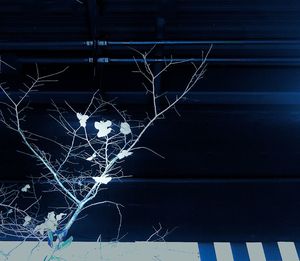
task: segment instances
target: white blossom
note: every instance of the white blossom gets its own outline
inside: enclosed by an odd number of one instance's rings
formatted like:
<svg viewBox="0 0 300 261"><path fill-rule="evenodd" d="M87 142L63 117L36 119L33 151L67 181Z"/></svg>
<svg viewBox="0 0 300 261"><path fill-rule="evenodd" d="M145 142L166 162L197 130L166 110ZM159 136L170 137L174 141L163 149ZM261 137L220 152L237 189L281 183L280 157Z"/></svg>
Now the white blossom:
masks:
<svg viewBox="0 0 300 261"><path fill-rule="evenodd" d="M120 132L125 135L127 135L131 133L131 129L129 124L126 122L122 122L120 128Z"/></svg>
<svg viewBox="0 0 300 261"><path fill-rule="evenodd" d="M55 232L57 228L58 224L58 220L59 221L67 214L62 213L55 215L54 211L48 213L47 218L45 218L45 222L41 224L36 226L34 230L35 233L39 233L42 235L46 234L44 233L50 231Z"/></svg>
<svg viewBox="0 0 300 261"><path fill-rule="evenodd" d="M30 223L31 219L31 217L27 215L24 219L23 227L24 226L25 227Z"/></svg>
<svg viewBox="0 0 300 261"><path fill-rule="evenodd" d="M107 184L113 179L107 175L103 175L99 177L92 177L96 183Z"/></svg>
<svg viewBox="0 0 300 261"><path fill-rule="evenodd" d="M30 190L30 186L31 185L27 184L20 190L23 192L27 192L28 190L29 188Z"/></svg>
<svg viewBox="0 0 300 261"><path fill-rule="evenodd" d="M108 120L109 121L103 121L97 122L97 121L94 123L94 127L98 130L97 137L99 137L99 138L107 136L111 131L112 129L110 127L112 124L112 122Z"/></svg>
<svg viewBox="0 0 300 261"><path fill-rule="evenodd" d="M131 155L132 155L133 152L129 152L126 150L121 151L118 155L117 154L118 159L122 159Z"/></svg>
<svg viewBox="0 0 300 261"><path fill-rule="evenodd" d="M96 158L96 153L93 153L93 155L85 159L88 161L91 161Z"/></svg>
<svg viewBox="0 0 300 261"><path fill-rule="evenodd" d="M86 127L86 123L89 117L88 115L83 115L80 113L76 113L76 115L79 121L80 125L80 126L85 128Z"/></svg>

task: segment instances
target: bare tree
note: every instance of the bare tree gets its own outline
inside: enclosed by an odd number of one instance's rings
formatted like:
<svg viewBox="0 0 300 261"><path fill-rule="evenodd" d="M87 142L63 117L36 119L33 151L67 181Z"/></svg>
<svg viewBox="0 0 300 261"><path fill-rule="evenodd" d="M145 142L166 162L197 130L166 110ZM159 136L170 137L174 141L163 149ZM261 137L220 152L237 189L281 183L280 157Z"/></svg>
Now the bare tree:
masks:
<svg viewBox="0 0 300 261"><path fill-rule="evenodd" d="M120 232L122 217L120 209L121 205L115 202L107 201L96 201L96 196L111 180L125 177L121 167L124 160L142 148L161 156L150 148L137 145L142 137L155 121L164 118L166 112L176 108L175 107L197 83L203 76L206 69L206 63L211 47L203 56L202 62L198 65L191 63L194 71L180 94L173 98L167 93L157 94L156 79L177 63L187 63L191 61L177 62L172 60L164 65L159 72L155 72L147 60L151 51L144 53L138 52L142 59L142 63L136 59L136 72L142 75L145 80L144 86L147 92L152 98L152 112L148 112L146 120L135 120L124 111L119 110L113 101L104 101L98 92L94 93L84 110L79 112L66 101L62 108L53 102L53 109L50 116L64 131L69 138L67 142L63 143L54 138L46 137L23 128L30 94L46 83L55 81L55 77L64 72L67 68L53 74L41 75L37 65L35 76L28 75L29 83L24 83L24 87L20 96L14 97L3 82L0 87L7 100L0 103L5 107L0 112L0 120L5 126L18 134L28 151L27 153L37 161L44 169L39 179L51 184L51 191L63 194L65 207L58 213L55 209L41 219L39 211L39 200L34 191L34 183L25 185L21 189L16 185L0 186L0 234L11 236L16 236L24 240L33 239L40 241L48 239L48 243L53 249L53 253L71 243L72 237L66 238L69 230L82 212L91 207L102 204L111 204L115 205L120 216L120 224L118 230L118 238ZM57 147L58 155L52 155L41 148L39 141L52 143ZM31 203L24 208L17 204L20 193L25 195L28 193ZM99 116L103 110L109 110L115 117L107 119ZM159 235L161 227L155 230L155 235ZM165 105L157 106L163 100Z"/></svg>

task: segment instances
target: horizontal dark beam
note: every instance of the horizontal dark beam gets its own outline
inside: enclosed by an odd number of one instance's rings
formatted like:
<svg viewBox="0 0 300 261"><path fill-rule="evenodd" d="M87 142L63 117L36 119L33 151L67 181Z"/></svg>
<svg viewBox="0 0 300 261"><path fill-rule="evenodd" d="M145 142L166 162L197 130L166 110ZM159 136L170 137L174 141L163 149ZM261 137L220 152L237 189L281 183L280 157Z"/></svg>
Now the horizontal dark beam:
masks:
<svg viewBox="0 0 300 261"><path fill-rule="evenodd" d="M191 92L187 97L187 99L182 100L180 104L190 104L223 105L235 105L233 104L242 105L244 104L249 105L300 105L300 92ZM33 102L44 103L48 102L52 99L57 102L63 102L66 100L76 103L86 103L92 96L93 92L40 92L36 93L32 93L30 96ZM118 103L129 104L144 104L148 103L148 98L144 92L105 92L104 95L106 100L110 100L116 98ZM169 92L169 96L171 99L180 94L179 92ZM2 101L6 99L3 93L0 93L0 100ZM12 93L12 97L16 97L21 94L17 92Z"/></svg>
<svg viewBox="0 0 300 261"><path fill-rule="evenodd" d="M185 241L189 242L206 241L243 241L299 241L300 235L299 219L300 215L299 211L300 204L297 196L300 188L300 180L281 183L271 180L262 183L258 180L252 182L242 181L233 183L229 181L219 182L212 182L162 183L148 182L144 180L134 183L110 183L105 187L109 188L98 195L96 201L110 200L125 206L121 210L123 217L121 235L127 234L121 241L138 241L145 240L151 233L152 226L161 223L164 229L174 230L165 240L170 241ZM90 208L79 217L87 216L74 224L69 233L78 241L95 241L101 232L102 241L108 241L116 236L119 218L116 208L109 204ZM41 201L42 206L56 207L63 205L63 198L56 194L44 192ZM38 193L49 190L49 186L45 184L36 186Z"/></svg>
<svg viewBox="0 0 300 261"><path fill-rule="evenodd" d="M114 48L116 47L126 49L130 46L147 46L162 45L166 47L171 46L173 48L180 47L184 47L197 45L208 45L212 44L218 46L235 46L235 48L240 48L245 45L256 46L262 45L273 46L289 46L296 47L300 45L300 40L218 40L186 41L175 40L171 41L105 41L99 40L97 41L87 40L85 41L21 41L17 42L7 41L0 41L0 51L10 51L43 50L47 51L58 50L92 50L97 47Z"/></svg>
<svg viewBox="0 0 300 261"><path fill-rule="evenodd" d="M21 42L0 42L0 51L9 51L30 50L91 50L95 47L93 41L65 41L61 42L55 41L44 42L36 41L30 42L24 41L26 42L19 41Z"/></svg>
<svg viewBox="0 0 300 261"><path fill-rule="evenodd" d="M225 184L223 183L232 184L237 184L241 183L256 184L258 183L263 184L282 184L280 183L289 184L294 182L300 184L300 178L295 177L279 178L273 179L275 178L259 178L256 176L252 178L246 177L248 178L235 178L237 177L218 178L214 177L213 179L205 178L189 178L191 179L183 178L174 178L170 179L164 178L130 178L114 179L109 183L111 184L115 183L120 184L144 183L153 184L217 184ZM13 180L0 180L0 184L20 184L27 183L29 179L25 180L23 179ZM43 181L35 178L32 182L35 184L50 184L50 181Z"/></svg>

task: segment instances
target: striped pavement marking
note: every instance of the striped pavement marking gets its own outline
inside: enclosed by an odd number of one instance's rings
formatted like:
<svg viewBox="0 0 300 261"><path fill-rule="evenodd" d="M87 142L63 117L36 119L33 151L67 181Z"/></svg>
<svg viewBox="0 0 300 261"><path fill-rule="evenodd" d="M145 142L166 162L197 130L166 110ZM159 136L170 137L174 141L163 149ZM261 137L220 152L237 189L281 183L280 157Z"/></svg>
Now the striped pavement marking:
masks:
<svg viewBox="0 0 300 261"><path fill-rule="evenodd" d="M97 242L74 242L67 248L58 252L57 255L61 260L84 261L97 261L101 260L110 261L133 261L137 260L148 261L299 261L300 246L300 242L278 242L273 242ZM0 241L0 261L11 261L28 260L32 261L43 260L50 250L46 242L43 242L31 253L31 250L35 248L37 242L26 242L22 244L6 259L3 254L7 253L13 248L21 242L15 241ZM33 255L28 259L30 253Z"/></svg>
<svg viewBox="0 0 300 261"><path fill-rule="evenodd" d="M299 256L298 256L296 248L294 242L278 242L278 244L282 259L282 261L299 261Z"/></svg>

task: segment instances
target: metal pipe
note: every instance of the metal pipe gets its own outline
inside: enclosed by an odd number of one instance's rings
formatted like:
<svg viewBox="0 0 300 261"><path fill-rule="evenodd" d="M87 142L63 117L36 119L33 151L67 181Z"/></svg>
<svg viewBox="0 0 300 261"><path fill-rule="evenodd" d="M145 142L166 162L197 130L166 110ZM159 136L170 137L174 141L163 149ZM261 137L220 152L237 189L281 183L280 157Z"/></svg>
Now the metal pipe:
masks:
<svg viewBox="0 0 300 261"><path fill-rule="evenodd" d="M90 64L94 62L94 60L92 57L80 58L44 58L35 57L21 57L23 58L18 58L17 61L24 64L38 63L39 64Z"/></svg>
<svg viewBox="0 0 300 261"><path fill-rule="evenodd" d="M223 64L241 64L270 65L291 65L300 66L300 58L208 58L207 61L208 63ZM94 62L94 58L90 57L82 58L47 58L24 57L16 59L22 63L32 63L49 64L53 63L72 64L90 64ZM115 58L101 57L97 58L96 62L104 64L111 63L142 63L145 61L140 58ZM204 60L201 58L150 58L146 61L150 63L181 62L201 62Z"/></svg>
<svg viewBox="0 0 300 261"><path fill-rule="evenodd" d="M207 58L207 62L214 63L220 63L241 64L241 63L248 64L263 64L280 65L284 64L293 65L300 65L300 58ZM181 62L201 62L204 60L201 58L150 58L146 61L150 63ZM98 58L96 62L100 63L144 63L144 59L138 58L109 58Z"/></svg>
<svg viewBox="0 0 300 261"><path fill-rule="evenodd" d="M163 41L97 41L97 45L101 46L105 46L130 45L191 45L212 44L223 44L221 45L228 44L232 45L249 44L300 44L300 40L210 40L188 41L165 41L161 40Z"/></svg>
<svg viewBox="0 0 300 261"><path fill-rule="evenodd" d="M92 41L65 41L63 42L0 42L0 51L5 51L24 50L93 50L94 47L96 43Z"/></svg>

